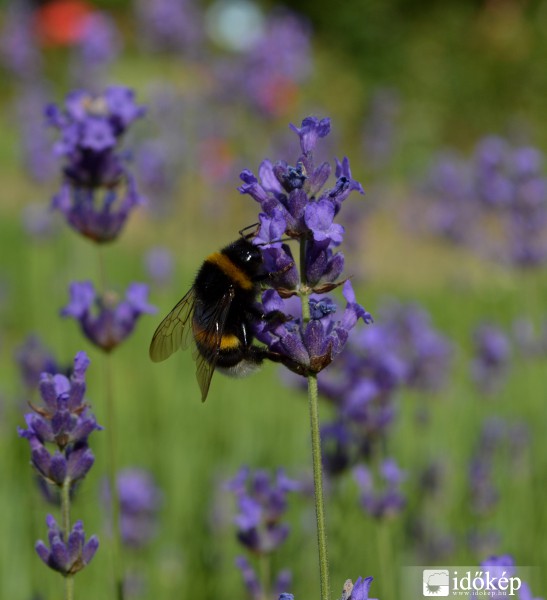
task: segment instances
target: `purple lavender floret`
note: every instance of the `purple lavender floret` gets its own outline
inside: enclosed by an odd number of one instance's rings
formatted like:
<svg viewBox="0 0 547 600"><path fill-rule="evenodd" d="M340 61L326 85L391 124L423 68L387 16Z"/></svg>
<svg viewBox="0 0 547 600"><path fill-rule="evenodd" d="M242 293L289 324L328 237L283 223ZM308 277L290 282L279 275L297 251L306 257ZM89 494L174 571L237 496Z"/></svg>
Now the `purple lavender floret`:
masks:
<svg viewBox="0 0 547 600"><path fill-rule="evenodd" d="M358 465L354 470L354 477L360 489L361 494L360 499L362 507L368 514L376 519L382 519L395 516L401 512L406 506L406 499L400 489L401 484L405 478L405 474L399 468L393 459L386 459L380 466L380 476L382 480L382 485L380 489L376 487L373 475L370 469L362 465Z"/></svg>
<svg viewBox="0 0 547 600"><path fill-rule="evenodd" d="M141 548L147 545L156 535L158 523L158 513L162 504L162 494L150 473L142 469L128 468L119 473L117 479L118 493L120 505L120 525L122 540L125 545L134 548Z"/></svg>
<svg viewBox="0 0 547 600"><path fill-rule="evenodd" d="M46 521L48 528L48 541L49 547L42 540L38 541L35 547L37 553L44 563L53 570L59 572L65 577L73 575L85 568L92 560L99 546L98 538L94 535L87 540L84 531L82 521L77 521L74 525L67 540L52 515L48 515Z"/></svg>
<svg viewBox="0 0 547 600"><path fill-rule="evenodd" d="M90 281L72 283L70 287L70 303L61 311L61 315L71 317L78 321L85 336L94 344L106 352L110 352L128 337L133 331L140 316L144 314L152 314L156 312L156 308L148 302L148 286L140 283L131 283L127 289L124 300L119 302L115 294L109 293L99 296Z"/></svg>
<svg viewBox="0 0 547 600"><path fill-rule="evenodd" d="M369 591L373 578L371 577L364 578L358 577L354 584L350 578L345 582L340 600L369 600Z"/></svg>
<svg viewBox="0 0 547 600"><path fill-rule="evenodd" d="M366 324L372 322L372 318L368 312L355 301L355 296L349 279L343 286L343 291L347 304L342 316L336 319L336 304L328 298L320 300L313 298L309 299L311 319L304 326L301 319L295 318L279 323L274 321L261 323L257 338L268 345L270 349L286 357L295 365L301 366L305 372L317 373L325 368L340 353L348 339L349 332L361 318ZM286 314L290 314L283 300L275 290L271 289L264 292L262 299L266 314L278 311Z"/></svg>
<svg viewBox="0 0 547 600"><path fill-rule="evenodd" d="M227 484L226 488L235 494L239 511L234 520L238 529L237 536L239 541L247 548L257 555L268 554L276 550L285 540L289 533L289 527L280 521L287 509L287 493L300 490L300 483L290 479L286 476L283 470L279 469L274 481L266 471L258 470L253 473L245 466L238 473L236 477Z"/></svg>
<svg viewBox="0 0 547 600"><path fill-rule="evenodd" d="M128 88L111 85L101 96L93 96L82 90L74 91L66 97L64 110L52 104L45 109L48 123L59 131L60 138L54 147L54 153L63 159L63 181L60 190L53 199L53 206L61 211L69 224L81 234L98 243L112 241L119 235L131 211L138 205L144 203L144 199L138 192L133 175L129 171L126 158L118 148L124 133L135 120L143 116L145 109L135 103L134 92Z"/></svg>

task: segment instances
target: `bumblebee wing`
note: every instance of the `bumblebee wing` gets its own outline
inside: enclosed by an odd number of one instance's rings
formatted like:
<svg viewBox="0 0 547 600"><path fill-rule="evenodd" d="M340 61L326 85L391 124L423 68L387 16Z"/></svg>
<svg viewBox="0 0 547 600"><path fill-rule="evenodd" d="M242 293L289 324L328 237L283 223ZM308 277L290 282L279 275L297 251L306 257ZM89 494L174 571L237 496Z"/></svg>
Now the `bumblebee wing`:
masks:
<svg viewBox="0 0 547 600"><path fill-rule="evenodd" d="M194 357L196 361L196 373L202 396L202 402L206 400L214 370L218 359L227 316L234 296L234 291L231 287L218 303L212 309L199 307L199 316L196 320L200 325L194 324L194 336L197 346L194 353Z"/></svg>
<svg viewBox="0 0 547 600"><path fill-rule="evenodd" d="M157 362L165 360L174 352L180 348L185 349L188 344L188 340L195 304L195 293L192 287L187 294L183 297L159 325L154 334L150 345L149 354L152 361Z"/></svg>

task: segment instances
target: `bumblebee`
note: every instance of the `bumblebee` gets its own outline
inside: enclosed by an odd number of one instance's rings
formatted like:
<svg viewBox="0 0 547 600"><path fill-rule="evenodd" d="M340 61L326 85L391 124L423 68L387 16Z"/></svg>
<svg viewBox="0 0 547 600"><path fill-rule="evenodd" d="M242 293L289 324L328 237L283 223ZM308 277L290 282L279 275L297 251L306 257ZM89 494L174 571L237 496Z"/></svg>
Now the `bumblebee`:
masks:
<svg viewBox="0 0 547 600"><path fill-rule="evenodd" d="M245 376L256 370L266 358L281 363L283 359L279 355L253 343L253 324L265 317L255 302L258 293L263 283L273 275L265 270L261 250L251 242L254 232L241 238L207 257L199 270L191 288L159 325L153 336L149 351L152 361L159 362L166 359L179 348L185 349L193 339L197 378L201 391L202 401L206 400L213 374L216 369L231 376Z"/></svg>

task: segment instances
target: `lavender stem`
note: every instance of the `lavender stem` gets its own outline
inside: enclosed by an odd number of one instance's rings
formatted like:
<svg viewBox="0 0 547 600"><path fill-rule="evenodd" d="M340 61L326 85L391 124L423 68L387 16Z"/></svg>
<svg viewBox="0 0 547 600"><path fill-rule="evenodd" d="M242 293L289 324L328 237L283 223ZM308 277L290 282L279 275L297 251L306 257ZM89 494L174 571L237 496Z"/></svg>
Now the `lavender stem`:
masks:
<svg viewBox="0 0 547 600"><path fill-rule="evenodd" d="M321 600L330 600L329 572L323 492L321 446L318 407L318 386L316 374L309 374L308 379L308 399L311 433L314 491L317 531L321 595ZM306 240L302 239L300 243L300 294L302 306L302 319L304 324L310 320L309 291L305 278Z"/></svg>
<svg viewBox="0 0 547 600"><path fill-rule="evenodd" d="M65 543L68 543L69 536L71 531L70 524L70 494L71 482L70 477L66 476L61 489L61 519L64 538ZM65 578L65 594L64 596L65 600L74 600L74 579L73 575L67 575Z"/></svg>
<svg viewBox="0 0 547 600"><path fill-rule="evenodd" d="M271 596L271 588L270 590L271 582L271 554L262 554L259 558L259 568L260 578L262 586L262 595L264 600L268 600Z"/></svg>

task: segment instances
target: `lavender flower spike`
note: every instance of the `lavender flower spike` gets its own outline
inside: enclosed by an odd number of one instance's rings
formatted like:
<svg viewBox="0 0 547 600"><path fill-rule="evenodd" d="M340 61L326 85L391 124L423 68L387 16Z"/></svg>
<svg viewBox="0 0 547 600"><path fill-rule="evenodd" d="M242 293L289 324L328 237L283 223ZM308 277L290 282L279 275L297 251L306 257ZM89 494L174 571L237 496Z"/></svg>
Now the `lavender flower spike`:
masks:
<svg viewBox="0 0 547 600"><path fill-rule="evenodd" d="M258 470L251 474L248 468L244 467L239 472L234 479L227 484L227 488L235 494L237 500L239 511L235 519L238 531L237 536L239 541L256 555L268 554L276 550L286 539L289 533L289 527L280 521L287 509L287 493L300 489L300 484L288 478L281 469L278 472L274 483L265 471Z"/></svg>
<svg viewBox="0 0 547 600"><path fill-rule="evenodd" d="M158 522L158 513L162 503L162 493L156 485L151 474L145 470L136 468L127 468L120 472L117 478L118 495L120 506L120 525L122 542L128 547L137 548L145 547L153 538L156 534Z"/></svg>
<svg viewBox="0 0 547 600"><path fill-rule="evenodd" d="M54 153L63 158L63 181L60 190L53 200L53 207L61 211L70 225L84 236L99 243L112 241L118 236L133 208L144 202L144 198L138 193L134 178L126 164L126 156L119 151L122 136L133 122L144 115L144 109L135 103L133 90L120 86L110 86L101 96L93 96L84 91L76 90L66 97L64 110L52 104L45 109L48 123L59 131L60 138L54 147Z"/></svg>
<svg viewBox="0 0 547 600"><path fill-rule="evenodd" d="M318 142L330 133L330 120L307 117L299 128L291 124L291 128L299 137L301 154L292 165L282 160L274 164L267 160L263 161L259 169L260 181L247 169L240 176L244 184L238 188L241 193L250 195L259 203L261 211L258 218L261 226L253 242L262 247L264 262L268 270L281 273L274 286L262 295L264 314L285 315L258 324L255 334L279 359L284 365L298 374L305 376L319 373L339 354L347 342L350 331L360 318L366 323L372 322L371 316L356 302L351 283L337 280L343 272L344 256L335 250L342 243L345 231L335 220L343 202L353 190L363 193L362 186L352 178L348 158L335 162L335 185L321 192L333 170L327 162L315 167L313 153ZM335 317L336 305L329 299L319 297L342 284L347 305L340 319ZM294 308L283 301L293 295L308 297L313 294L320 296L309 299L309 311L304 310L305 316L294 316ZM289 246L279 241L285 236L298 240L303 258L302 271L299 275Z"/></svg>
<svg viewBox="0 0 547 600"><path fill-rule="evenodd" d="M52 515L48 515L46 522L48 526L48 532L49 548L42 540L38 541L35 547L39 556L46 565L66 577L73 575L87 566L94 556L99 546L98 538L94 535L87 542L81 520L75 523L66 541L63 534Z"/></svg>
<svg viewBox="0 0 547 600"><path fill-rule="evenodd" d="M119 302L114 293L109 293L99 296L91 282L73 282L70 287L70 303L62 309L61 315L72 317L78 321L85 336L94 344L106 352L110 352L129 336L133 331L139 318L143 314L152 314L156 312L156 308L148 302L148 286L140 283L133 283L127 288L125 299Z"/></svg>
<svg viewBox="0 0 547 600"><path fill-rule="evenodd" d="M93 415L89 413L84 397L86 388L85 373L90 361L85 353L81 352L75 356L73 374L70 379L60 374L52 375L48 373L42 373L40 381L40 392L44 405L36 408L25 416L27 430L19 429L19 435L30 442L34 466L42 473L51 467L44 443L53 443L64 453L72 468L76 469L76 464L86 452L82 450L87 442L87 437L95 430L101 430ZM79 454L71 456L77 449ZM81 472L81 467L77 467L77 472Z"/></svg>

